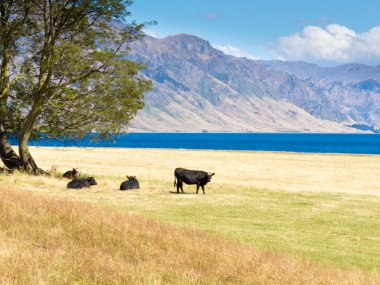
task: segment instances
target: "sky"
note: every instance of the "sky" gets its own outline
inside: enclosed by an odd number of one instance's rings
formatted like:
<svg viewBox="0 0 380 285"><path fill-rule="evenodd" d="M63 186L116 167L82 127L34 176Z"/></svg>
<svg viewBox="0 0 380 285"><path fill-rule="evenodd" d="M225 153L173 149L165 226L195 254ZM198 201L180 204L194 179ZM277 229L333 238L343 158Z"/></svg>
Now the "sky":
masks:
<svg viewBox="0 0 380 285"><path fill-rule="evenodd" d="M157 21L157 25L146 26L145 32L152 36L160 38L180 33L192 34L209 41L212 45L228 54L254 59L273 60L300 60L330 66L353 62L375 65L380 65L380 0L228 0L134 0L133 5L129 7L132 14L130 19L139 22Z"/></svg>

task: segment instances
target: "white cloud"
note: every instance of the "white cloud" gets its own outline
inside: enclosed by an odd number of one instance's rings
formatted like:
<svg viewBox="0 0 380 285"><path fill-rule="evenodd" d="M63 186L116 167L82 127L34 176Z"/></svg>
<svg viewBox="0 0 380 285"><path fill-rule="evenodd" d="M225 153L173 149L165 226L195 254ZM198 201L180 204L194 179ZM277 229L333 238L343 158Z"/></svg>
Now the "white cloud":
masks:
<svg viewBox="0 0 380 285"><path fill-rule="evenodd" d="M242 50L236 47L229 45L214 45L214 48L220 50L226 54L231 55L237 57L245 57L251 59L257 60L258 58L254 56L249 54Z"/></svg>
<svg viewBox="0 0 380 285"><path fill-rule="evenodd" d="M359 62L370 64L380 64L380 27L375 27L364 33L358 33L353 30L341 25L331 24L323 28L315 26L306 26L302 32L285 37L281 37L277 42L275 47L275 51L280 59L289 60L302 60L315 62L334 63Z"/></svg>
<svg viewBox="0 0 380 285"><path fill-rule="evenodd" d="M208 20L215 20L223 18L222 14L221 14L217 12L209 12L202 15L202 17L203 19Z"/></svg>
<svg viewBox="0 0 380 285"><path fill-rule="evenodd" d="M146 35L156 38L162 38L166 36L154 30L150 29L143 29L143 31Z"/></svg>

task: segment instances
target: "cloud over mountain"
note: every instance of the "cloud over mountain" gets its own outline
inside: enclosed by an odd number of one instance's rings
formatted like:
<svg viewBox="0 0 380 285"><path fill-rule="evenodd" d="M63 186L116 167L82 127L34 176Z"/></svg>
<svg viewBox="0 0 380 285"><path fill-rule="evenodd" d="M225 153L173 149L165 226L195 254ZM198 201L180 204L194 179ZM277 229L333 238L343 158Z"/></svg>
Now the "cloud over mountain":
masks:
<svg viewBox="0 0 380 285"><path fill-rule="evenodd" d="M251 55L244 51L238 48L228 44L226 45L214 45L214 49L215 48L223 52L228 55L231 55L237 57L245 57L249 59L252 59L257 60L258 58L252 55Z"/></svg>
<svg viewBox="0 0 380 285"><path fill-rule="evenodd" d="M275 50L279 57L284 60L301 60L322 63L328 63L332 64L337 63L357 62L371 64L371 65L380 64L380 26L374 27L368 31L363 33L358 33L353 30L341 25L335 24L330 24L324 28L310 25L305 27L302 32L280 38L275 45Z"/></svg>
<svg viewBox="0 0 380 285"><path fill-rule="evenodd" d="M166 36L161 33L155 30L147 28L144 28L143 31L146 35L156 38L162 38Z"/></svg>

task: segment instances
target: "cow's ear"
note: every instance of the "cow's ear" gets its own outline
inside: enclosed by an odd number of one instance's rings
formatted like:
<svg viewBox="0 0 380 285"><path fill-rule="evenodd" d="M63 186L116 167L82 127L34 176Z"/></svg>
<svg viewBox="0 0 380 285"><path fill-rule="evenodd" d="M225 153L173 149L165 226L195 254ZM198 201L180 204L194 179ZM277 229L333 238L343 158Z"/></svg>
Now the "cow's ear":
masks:
<svg viewBox="0 0 380 285"><path fill-rule="evenodd" d="M210 176L216 175L215 174L215 173L211 173Z"/></svg>

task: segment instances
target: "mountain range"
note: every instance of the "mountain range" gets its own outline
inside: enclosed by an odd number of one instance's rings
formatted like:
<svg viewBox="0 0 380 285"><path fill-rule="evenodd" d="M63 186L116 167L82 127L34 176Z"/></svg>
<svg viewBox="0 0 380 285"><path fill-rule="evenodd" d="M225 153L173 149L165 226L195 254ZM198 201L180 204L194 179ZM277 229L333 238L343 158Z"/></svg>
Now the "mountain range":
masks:
<svg viewBox="0 0 380 285"><path fill-rule="evenodd" d="M234 57L212 47L209 42L196 36L184 34L179 34L160 39L147 36L140 40L131 44L129 58L145 64L146 68L141 74L153 81L153 90L145 95L145 107L139 112L130 125L130 131L159 132L328 132L341 133L365 131L377 133L380 126L380 66L369 66L361 64L348 64L335 67L325 67L304 62L249 60L251 59Z"/></svg>

